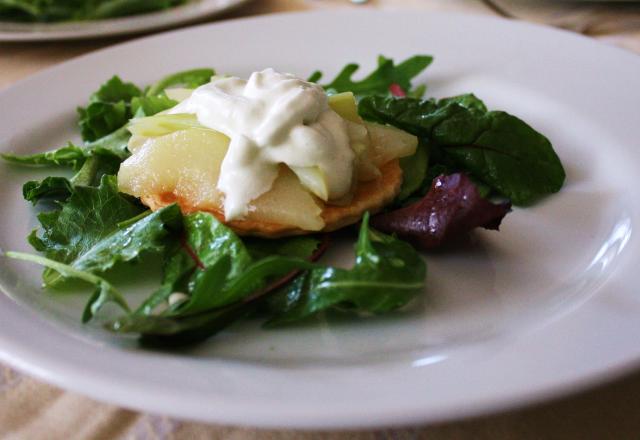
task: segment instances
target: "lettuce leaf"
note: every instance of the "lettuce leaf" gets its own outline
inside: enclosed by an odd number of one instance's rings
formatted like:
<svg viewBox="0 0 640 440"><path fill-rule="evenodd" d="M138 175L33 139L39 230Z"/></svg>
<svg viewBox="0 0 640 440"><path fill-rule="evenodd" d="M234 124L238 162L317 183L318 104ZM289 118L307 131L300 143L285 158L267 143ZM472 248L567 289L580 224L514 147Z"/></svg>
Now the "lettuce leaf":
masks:
<svg viewBox="0 0 640 440"><path fill-rule="evenodd" d="M472 95L464 95L438 101L434 100L402 99L378 97L365 97L360 101L358 109L361 116L370 121L389 124L410 132L428 142L431 164L439 163L470 173L472 177L487 185L499 194L509 198L517 205L529 205L546 195L557 192L563 185L565 178L565 171L549 140L517 117L501 111L488 111L482 102Z"/></svg>

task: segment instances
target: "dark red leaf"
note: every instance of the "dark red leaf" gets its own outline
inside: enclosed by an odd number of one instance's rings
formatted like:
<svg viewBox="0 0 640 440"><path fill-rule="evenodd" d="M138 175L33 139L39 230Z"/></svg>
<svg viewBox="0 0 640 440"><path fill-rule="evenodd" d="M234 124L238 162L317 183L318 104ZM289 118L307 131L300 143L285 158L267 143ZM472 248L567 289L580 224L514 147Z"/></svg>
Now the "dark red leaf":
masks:
<svg viewBox="0 0 640 440"><path fill-rule="evenodd" d="M442 175L435 178L427 195L421 200L406 207L374 216L371 221L371 225L382 232L393 233L418 248L425 249L433 249L450 240L458 237L477 227L497 230L504 216L510 211L511 203L495 204L481 197L476 185L465 174L457 173L446 176Z"/></svg>

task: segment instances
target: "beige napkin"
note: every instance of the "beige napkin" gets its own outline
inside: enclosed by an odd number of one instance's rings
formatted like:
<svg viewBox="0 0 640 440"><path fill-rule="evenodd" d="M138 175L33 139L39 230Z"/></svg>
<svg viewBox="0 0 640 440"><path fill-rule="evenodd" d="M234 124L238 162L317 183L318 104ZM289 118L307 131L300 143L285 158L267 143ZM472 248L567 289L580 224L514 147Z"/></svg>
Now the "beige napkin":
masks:
<svg viewBox="0 0 640 440"><path fill-rule="evenodd" d="M325 440L361 439L477 439L600 438L636 438L640 428L640 373L604 388L543 406L485 418L422 428L332 433L257 430L184 422L162 416L137 413L105 404L47 385L0 365L0 439L141 439L279 439ZM583 33L640 52L640 5L609 5L578 2L519 0L372 0L362 6L355 6L346 0L258 0L230 15L237 16L286 11L350 7L396 9L410 8L501 15L545 23ZM7 84L28 73L34 72L50 64L104 44L103 42L26 46L0 46L0 84ZM47 58L43 52L53 52L54 56Z"/></svg>

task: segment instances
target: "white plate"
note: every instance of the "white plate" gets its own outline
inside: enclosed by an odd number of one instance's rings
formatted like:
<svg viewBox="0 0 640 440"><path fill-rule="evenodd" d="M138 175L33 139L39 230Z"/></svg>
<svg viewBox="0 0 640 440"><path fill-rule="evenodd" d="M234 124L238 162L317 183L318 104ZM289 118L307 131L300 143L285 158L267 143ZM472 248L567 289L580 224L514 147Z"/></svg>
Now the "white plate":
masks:
<svg viewBox="0 0 640 440"><path fill-rule="evenodd" d="M161 11L119 18L90 21L50 23L21 23L4 21L0 20L0 41L41 41L82 39L139 33L171 27L199 20L221 14L247 2L249 0L189 0L186 4L173 8Z"/></svg>
<svg viewBox="0 0 640 440"><path fill-rule="evenodd" d="M472 90L491 106L518 114L551 138L568 171L568 182L562 192L529 209L517 209L505 219L501 233L479 231L476 244L463 251L429 256L428 288L423 300L408 312L364 321L322 322L283 330L261 331L258 321L237 325L194 350L171 354L138 350L133 340L118 340L96 328L78 324L84 296L43 294L39 289L39 267L0 260L0 280L6 295L0 295L0 359L47 381L99 399L128 407L206 421L267 426L310 427L376 426L450 419L514 406L560 394L622 373L640 362L639 242L636 236L640 191L636 176L640 162L638 110L640 83L640 57L569 33L513 21L447 14L354 11L282 15L203 26L142 39L69 61L23 81L0 94L0 149L27 153L54 146L76 136L74 111L101 82L115 73L142 84L176 70L211 65L220 71L243 75L268 65L305 76L318 68L333 76L346 62L359 61L367 73L380 53L399 59L418 53L432 53L437 61L420 80L428 82L430 94L440 97ZM46 174L3 165L0 203L3 209L0 243L2 249L29 250L24 238L35 223L33 212L19 196L22 181ZM333 258L344 262L351 253L348 246L333 251Z"/></svg>

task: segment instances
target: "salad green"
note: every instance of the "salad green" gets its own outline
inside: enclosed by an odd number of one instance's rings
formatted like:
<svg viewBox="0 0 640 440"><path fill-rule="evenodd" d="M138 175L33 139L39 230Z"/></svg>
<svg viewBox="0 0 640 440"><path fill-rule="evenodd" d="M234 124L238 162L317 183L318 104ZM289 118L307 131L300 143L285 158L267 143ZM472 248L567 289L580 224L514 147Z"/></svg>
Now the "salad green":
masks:
<svg viewBox="0 0 640 440"><path fill-rule="evenodd" d="M391 59L379 56L377 69L360 81L351 79L358 66L350 63L325 87L328 93L353 92L359 100L358 111L365 120L392 125L420 137L417 153L400 161L405 177L399 196L387 211L375 217L364 214L355 245L355 263L350 269L336 268L318 260L332 241L328 233L276 239L241 238L209 213L200 212L184 215L176 204L151 212L135 198L119 192L115 175L121 162L129 156L127 145L131 134L126 125L133 118L152 116L177 104L166 93L167 88L194 88L211 80L213 69L198 69L175 73L145 88L113 77L103 84L78 111L83 145L68 144L51 151L29 155L3 154L4 160L18 165L64 167L76 171L72 178L53 176L23 184L23 197L43 210L37 215L41 226L30 234L27 241L42 255L8 252L5 256L44 265L44 287L56 289L70 279L78 279L94 286L83 315L83 321L98 320L112 332L137 334L143 343L168 346L190 343L204 339L247 315L261 315L268 327L292 324L324 311L339 310L355 314L377 314L399 309L423 292L427 271L423 256L414 246L434 247L477 226L496 229L511 204L493 204L486 195L509 199L524 206L560 189L566 174L549 141L521 120L504 112L490 111L473 94L438 100L421 98L427 87L412 85L413 79L432 63L432 57L417 55L396 65ZM138 307L132 307L110 280L114 267L161 256L163 274L158 286ZM121 316L113 318L102 312L105 304L119 305ZM424 215L436 219L425 236ZM318 82L323 75L317 71L310 79ZM370 227L379 224L389 235ZM411 237L410 244L396 235Z"/></svg>
<svg viewBox="0 0 640 440"><path fill-rule="evenodd" d="M185 3L185 0L0 0L0 20L36 22L47 22L70 21L104 19L146 13L166 9Z"/></svg>

